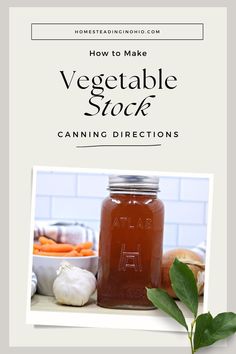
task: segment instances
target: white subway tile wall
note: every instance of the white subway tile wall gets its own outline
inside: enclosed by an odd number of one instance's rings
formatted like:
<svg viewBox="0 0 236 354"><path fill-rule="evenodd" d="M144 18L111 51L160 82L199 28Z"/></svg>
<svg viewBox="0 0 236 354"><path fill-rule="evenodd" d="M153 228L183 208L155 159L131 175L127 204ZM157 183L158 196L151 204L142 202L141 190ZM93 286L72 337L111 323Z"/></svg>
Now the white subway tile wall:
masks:
<svg viewBox="0 0 236 354"><path fill-rule="evenodd" d="M37 172L36 189L35 221L78 221L99 231L101 202L108 193L107 189L108 175L102 174L51 172ZM206 240L209 181L207 178L199 178L173 177L168 176L160 178L160 190L159 197L164 201L165 209L164 250L171 249L177 247L193 247Z"/></svg>

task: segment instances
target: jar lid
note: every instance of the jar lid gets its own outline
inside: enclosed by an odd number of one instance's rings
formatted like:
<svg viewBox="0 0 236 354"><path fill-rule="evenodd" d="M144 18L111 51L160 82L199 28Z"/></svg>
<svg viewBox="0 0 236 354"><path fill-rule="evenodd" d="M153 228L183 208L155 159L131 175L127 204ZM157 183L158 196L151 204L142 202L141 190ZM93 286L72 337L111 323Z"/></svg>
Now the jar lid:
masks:
<svg viewBox="0 0 236 354"><path fill-rule="evenodd" d="M110 175L109 178L109 185L108 189L113 192L117 191L130 192L128 193L135 192L143 193L147 192L150 193L154 193L156 194L159 190L159 177L155 176L135 175Z"/></svg>

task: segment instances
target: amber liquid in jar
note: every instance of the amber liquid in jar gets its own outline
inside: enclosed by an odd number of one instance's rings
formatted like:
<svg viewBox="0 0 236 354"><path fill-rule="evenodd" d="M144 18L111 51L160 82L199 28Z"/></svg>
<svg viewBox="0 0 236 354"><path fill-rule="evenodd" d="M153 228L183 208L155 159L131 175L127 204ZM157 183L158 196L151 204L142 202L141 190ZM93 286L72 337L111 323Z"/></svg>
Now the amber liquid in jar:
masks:
<svg viewBox="0 0 236 354"><path fill-rule="evenodd" d="M99 246L99 265L97 290L98 294L97 302L99 306L111 308L117 308L144 309L153 308L152 303L148 299L146 293L146 287L153 288L161 287L161 267L163 240L164 206L161 200L158 200L156 191L142 191L142 185L139 187L134 185L132 190L122 188L122 191L111 191L110 196L104 200L102 207L101 218L101 226Z"/></svg>

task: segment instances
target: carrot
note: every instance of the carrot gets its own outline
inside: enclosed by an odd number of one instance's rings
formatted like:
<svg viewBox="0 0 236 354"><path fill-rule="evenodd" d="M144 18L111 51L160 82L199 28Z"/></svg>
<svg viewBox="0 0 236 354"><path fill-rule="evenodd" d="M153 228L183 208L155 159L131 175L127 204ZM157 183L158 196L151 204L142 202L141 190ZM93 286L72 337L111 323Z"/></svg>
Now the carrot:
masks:
<svg viewBox="0 0 236 354"><path fill-rule="evenodd" d="M91 249L93 247L93 243L91 242L83 242L85 243L80 243L74 246L75 250L78 252L79 252L83 249Z"/></svg>
<svg viewBox="0 0 236 354"><path fill-rule="evenodd" d="M67 253L66 254L65 256L68 257L80 257L81 255L75 250L73 250Z"/></svg>
<svg viewBox="0 0 236 354"><path fill-rule="evenodd" d="M54 256L61 257L65 257L65 253L63 252L47 252L39 251L37 255L44 256Z"/></svg>
<svg viewBox="0 0 236 354"><path fill-rule="evenodd" d="M48 256L65 257L79 257L80 255L74 250L73 250L69 252L50 252L38 251L37 255L44 256Z"/></svg>
<svg viewBox="0 0 236 354"><path fill-rule="evenodd" d="M78 244L74 246L74 250L75 250L79 253L82 249L81 245L79 244Z"/></svg>
<svg viewBox="0 0 236 354"><path fill-rule="evenodd" d="M48 256L69 257L78 257L91 256L95 254L93 250L91 249L94 243L90 242L86 242L80 243L76 245L69 244L57 243L54 241L44 236L39 237L40 244L36 243L34 243L33 252L33 254L44 256Z"/></svg>
<svg viewBox="0 0 236 354"><path fill-rule="evenodd" d="M34 250L40 250L41 249L41 245L36 243L35 242L33 246Z"/></svg>
<svg viewBox="0 0 236 354"><path fill-rule="evenodd" d="M41 246L41 250L44 252L69 252L73 250L74 249L72 245L70 244L46 244Z"/></svg>
<svg viewBox="0 0 236 354"><path fill-rule="evenodd" d="M39 242L42 244L40 245L51 244L56 244L56 242L44 236L40 236L42 237L39 237Z"/></svg>
<svg viewBox="0 0 236 354"><path fill-rule="evenodd" d="M80 252L81 255L84 256L90 256L94 255L94 254L93 250L89 249L82 249Z"/></svg>

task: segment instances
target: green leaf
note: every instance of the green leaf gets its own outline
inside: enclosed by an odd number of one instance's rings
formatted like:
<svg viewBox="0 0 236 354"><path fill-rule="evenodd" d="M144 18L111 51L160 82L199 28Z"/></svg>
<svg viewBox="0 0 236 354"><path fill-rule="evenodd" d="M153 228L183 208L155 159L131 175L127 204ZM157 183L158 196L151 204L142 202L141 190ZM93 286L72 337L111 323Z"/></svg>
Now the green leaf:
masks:
<svg viewBox="0 0 236 354"><path fill-rule="evenodd" d="M196 343L198 345L194 348L197 349L203 347L208 346L214 343L219 340L224 339L236 332L236 314L231 312L224 312L226 313L221 313L216 316L213 320L209 322L201 336L200 340Z"/></svg>
<svg viewBox="0 0 236 354"><path fill-rule="evenodd" d="M147 296L150 301L154 304L154 306L160 309L169 315L188 330L188 327L182 312L176 304L174 300L169 296L165 290L159 289L148 289L147 287Z"/></svg>
<svg viewBox="0 0 236 354"><path fill-rule="evenodd" d="M198 316L196 320L196 324L194 338L194 349L196 350L201 347L202 340L203 336L205 330L211 326L213 318L211 314L208 312L209 313L205 313Z"/></svg>
<svg viewBox="0 0 236 354"><path fill-rule="evenodd" d="M198 292L195 279L193 273L186 264L182 263L176 258L173 263L169 271L171 282L172 287L178 298L188 307L195 317L197 316L198 306Z"/></svg>

